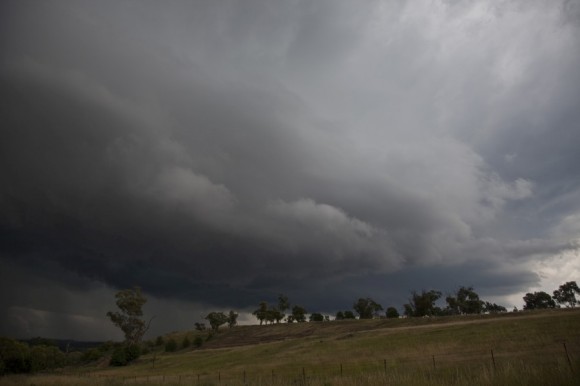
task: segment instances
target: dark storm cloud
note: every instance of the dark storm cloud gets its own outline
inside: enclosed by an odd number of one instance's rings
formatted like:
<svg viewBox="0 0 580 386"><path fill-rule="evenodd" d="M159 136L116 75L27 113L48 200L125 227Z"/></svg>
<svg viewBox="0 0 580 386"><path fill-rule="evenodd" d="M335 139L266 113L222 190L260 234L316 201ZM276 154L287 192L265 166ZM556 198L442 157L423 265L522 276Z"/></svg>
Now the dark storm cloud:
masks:
<svg viewBox="0 0 580 386"><path fill-rule="evenodd" d="M3 268L18 275L6 275L6 286L20 293L34 293L22 278L30 266L30 277L56 296L71 296L76 300L61 309L52 302L34 302L34 296L5 297L0 304L12 317L1 329L25 335L40 327L16 328L22 319L57 326L65 321L85 326L98 324L113 290L139 284L152 296L152 313L168 314L164 327L180 307L248 308L281 292L313 309L348 308L352 298L368 294L392 303L403 302L410 288L435 287L450 291L458 285L473 285L497 299L543 285L546 263L562 255L569 276L580 272L568 253L578 248L580 180L578 174L580 53L577 3L516 2L497 6L486 2L372 2L362 6L344 2L221 2L206 3L72 2L4 2L1 14L0 100L2 106L0 152L0 250ZM79 305L83 294L91 294L99 306L93 311ZM555 280L567 278L561 271L548 274ZM193 315L181 312L179 324Z"/></svg>

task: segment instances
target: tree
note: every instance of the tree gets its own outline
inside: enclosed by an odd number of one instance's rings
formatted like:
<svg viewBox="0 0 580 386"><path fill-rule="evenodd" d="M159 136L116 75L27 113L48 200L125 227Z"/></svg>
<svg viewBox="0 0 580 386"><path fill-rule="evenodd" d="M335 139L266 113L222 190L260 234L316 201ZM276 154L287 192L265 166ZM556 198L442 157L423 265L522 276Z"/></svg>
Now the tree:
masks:
<svg viewBox="0 0 580 386"><path fill-rule="evenodd" d="M389 318L397 318L399 317L399 313L397 309L394 307L388 307L386 313L386 317Z"/></svg>
<svg viewBox="0 0 580 386"><path fill-rule="evenodd" d="M205 318L209 322L212 329L212 330L217 332L220 326L227 323L229 319L227 315L222 312L210 312Z"/></svg>
<svg viewBox="0 0 580 386"><path fill-rule="evenodd" d="M312 313L309 318L309 321L312 322L320 322L324 321L324 317L322 314L318 313Z"/></svg>
<svg viewBox="0 0 580 386"><path fill-rule="evenodd" d="M485 302L483 306L483 311L485 312L492 313L496 313L507 312L507 309L504 307L500 305L494 304L496 303Z"/></svg>
<svg viewBox="0 0 580 386"><path fill-rule="evenodd" d="M524 310L538 309L542 309L555 308L556 304L554 300L550 297L550 295L543 291L538 291L540 292L528 293L523 297L525 303Z"/></svg>
<svg viewBox="0 0 580 386"><path fill-rule="evenodd" d="M344 314L342 311L339 311L336 313L335 320L343 320L345 319Z"/></svg>
<svg viewBox="0 0 580 386"><path fill-rule="evenodd" d="M283 314L284 314L286 310L290 309L290 304L287 296L282 294L280 294L278 298L278 310Z"/></svg>
<svg viewBox="0 0 580 386"><path fill-rule="evenodd" d="M405 315L410 316L414 316L418 317L435 315L439 313L440 309L434 305L435 303L442 295L440 291L431 290L429 291L422 290L420 294L415 291L412 291L411 296L410 303L404 305L405 311Z"/></svg>
<svg viewBox="0 0 580 386"><path fill-rule="evenodd" d="M141 317L143 316L142 308L147 300L143 295L139 286L132 289L127 289L117 292L116 297L116 303L121 312L108 312L107 315L115 325L121 329L125 336L125 342L129 345L135 345L139 343L148 329L153 318L151 318L147 324Z"/></svg>
<svg viewBox="0 0 580 386"><path fill-rule="evenodd" d="M237 323L238 314L232 310L231 309L228 315L228 321L227 319L228 326L229 328L233 328Z"/></svg>
<svg viewBox="0 0 580 386"><path fill-rule="evenodd" d="M276 307L272 307L267 310L266 317L267 322L273 324L274 322L279 323L284 318L284 314L277 308Z"/></svg>
<svg viewBox="0 0 580 386"><path fill-rule="evenodd" d="M480 299L478 294L474 291L473 287L463 287L462 285L456 293L456 296L448 296L446 300L448 304L448 308L451 314L478 314L482 312L483 305L484 303Z"/></svg>
<svg viewBox="0 0 580 386"><path fill-rule="evenodd" d="M298 322L305 322L306 320L306 313L307 313L306 309L300 306L296 305L292 307L292 320Z"/></svg>
<svg viewBox="0 0 580 386"><path fill-rule="evenodd" d="M344 311L344 319L356 319L356 317L352 311L348 310L346 311Z"/></svg>
<svg viewBox="0 0 580 386"><path fill-rule="evenodd" d="M206 327L205 323L196 322L195 325L195 329L198 331L203 331L207 328Z"/></svg>
<svg viewBox="0 0 580 386"><path fill-rule="evenodd" d="M261 326L263 324L264 320L266 320L268 308L268 304L264 301L262 301L259 306L259 308L252 313L259 321Z"/></svg>
<svg viewBox="0 0 580 386"><path fill-rule="evenodd" d="M580 294L580 289L575 281L571 281L564 284L560 285L559 289L554 291L552 297L558 304L562 305L566 305L566 307L575 307L578 302L575 296L576 294Z"/></svg>
<svg viewBox="0 0 580 386"><path fill-rule="evenodd" d="M353 304L353 308L359 315L360 319L371 319L379 312L377 311L383 310L382 306L374 301L374 300L368 297L366 298L359 298L357 302Z"/></svg>

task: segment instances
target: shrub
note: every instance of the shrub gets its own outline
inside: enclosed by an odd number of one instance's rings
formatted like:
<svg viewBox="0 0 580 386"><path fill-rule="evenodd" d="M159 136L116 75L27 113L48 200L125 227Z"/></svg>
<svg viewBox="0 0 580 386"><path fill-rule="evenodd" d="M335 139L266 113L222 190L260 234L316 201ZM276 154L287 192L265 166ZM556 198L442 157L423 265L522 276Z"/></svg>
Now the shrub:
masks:
<svg viewBox="0 0 580 386"><path fill-rule="evenodd" d="M188 348L191 344L191 343L188 337L186 336L183 340L182 344L182 348Z"/></svg>
<svg viewBox="0 0 580 386"><path fill-rule="evenodd" d="M177 350L177 342L173 339L169 339L165 345L165 351L168 352L173 352Z"/></svg>
<svg viewBox="0 0 580 386"><path fill-rule="evenodd" d="M100 359L104 356L104 351L103 351L99 348L93 348L83 352L81 357L81 361L86 363L88 362L92 362L96 361Z"/></svg>
<svg viewBox="0 0 580 386"><path fill-rule="evenodd" d="M0 338L0 356L2 363L2 373L26 373L31 371L31 363L30 350L28 345L8 338Z"/></svg>
<svg viewBox="0 0 580 386"><path fill-rule="evenodd" d="M113 351L112 356L110 360L110 365L113 366L126 366L128 363L126 351L124 347L123 346L119 346Z"/></svg>
<svg viewBox="0 0 580 386"><path fill-rule="evenodd" d="M141 350L140 346L136 345L118 345L113 351L110 363L111 366L125 366L135 359L139 358L141 354Z"/></svg>
<svg viewBox="0 0 580 386"><path fill-rule="evenodd" d="M198 348L202 346L203 342L203 338L200 336L196 336L194 339L193 343L196 348Z"/></svg>
<svg viewBox="0 0 580 386"><path fill-rule="evenodd" d="M158 336L156 339L155 344L157 346L161 346L165 344L164 340L162 336Z"/></svg>
<svg viewBox="0 0 580 386"><path fill-rule="evenodd" d="M48 370L63 367L65 363L65 357L64 353L60 351L57 347L53 346L35 345L30 351L31 370L34 372L37 371Z"/></svg>
<svg viewBox="0 0 580 386"><path fill-rule="evenodd" d="M135 345L130 345L125 348L127 362L130 362L134 360L139 358L141 354L141 349L139 345L133 344Z"/></svg>

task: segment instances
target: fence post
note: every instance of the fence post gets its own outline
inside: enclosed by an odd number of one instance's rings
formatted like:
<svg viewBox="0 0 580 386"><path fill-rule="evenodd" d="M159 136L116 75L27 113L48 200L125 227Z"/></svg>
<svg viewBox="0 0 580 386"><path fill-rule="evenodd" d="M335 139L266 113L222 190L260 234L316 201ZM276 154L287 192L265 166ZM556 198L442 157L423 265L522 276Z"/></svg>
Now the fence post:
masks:
<svg viewBox="0 0 580 386"><path fill-rule="evenodd" d="M243 375L243 381L245 385L246 382L246 370L244 370Z"/></svg>
<svg viewBox="0 0 580 386"><path fill-rule="evenodd" d="M496 370L496 364L494 356L493 349L489 350L491 351L491 355L494 371Z"/></svg>
<svg viewBox="0 0 580 386"><path fill-rule="evenodd" d="M436 367L435 363L435 359L434 355L432 355L433 369L437 368Z"/></svg>
<svg viewBox="0 0 580 386"><path fill-rule="evenodd" d="M343 366L341 362L340 367L340 374L342 378L343 376Z"/></svg>
<svg viewBox="0 0 580 386"><path fill-rule="evenodd" d="M306 384L306 380L305 369L304 367L302 368L303 378L304 384Z"/></svg>
<svg viewBox="0 0 580 386"><path fill-rule="evenodd" d="M564 341L563 344L567 359L571 372L573 372L573 368L571 360L567 350L566 344Z"/></svg>

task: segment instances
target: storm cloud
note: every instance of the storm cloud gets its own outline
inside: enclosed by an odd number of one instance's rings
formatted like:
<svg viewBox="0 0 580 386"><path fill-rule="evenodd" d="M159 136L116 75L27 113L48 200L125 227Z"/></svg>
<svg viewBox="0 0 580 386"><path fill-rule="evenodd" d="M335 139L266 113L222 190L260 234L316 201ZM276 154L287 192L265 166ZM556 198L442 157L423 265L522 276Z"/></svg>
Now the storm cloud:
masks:
<svg viewBox="0 0 580 386"><path fill-rule="evenodd" d="M296 1L139 2L5 1L0 7L0 260L2 264L1 334L20 336L86 337L87 327L101 338L116 334L105 318L115 290L139 284L151 298L150 313L158 314L156 331L190 327L203 312L214 309L252 310L260 300L273 300L280 292L313 311L333 312L349 307L359 296L372 296L385 305L401 306L411 289L434 288L450 291L461 285L474 285L483 297L511 302L528 290L579 279L578 249L580 237L580 3L576 1L432 1L316 2Z"/></svg>

